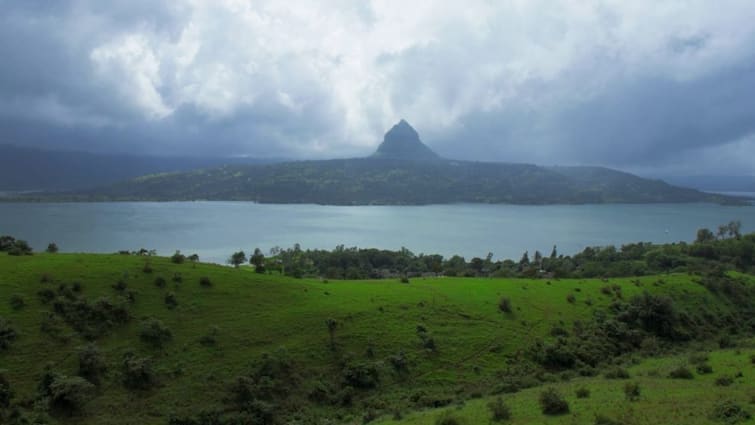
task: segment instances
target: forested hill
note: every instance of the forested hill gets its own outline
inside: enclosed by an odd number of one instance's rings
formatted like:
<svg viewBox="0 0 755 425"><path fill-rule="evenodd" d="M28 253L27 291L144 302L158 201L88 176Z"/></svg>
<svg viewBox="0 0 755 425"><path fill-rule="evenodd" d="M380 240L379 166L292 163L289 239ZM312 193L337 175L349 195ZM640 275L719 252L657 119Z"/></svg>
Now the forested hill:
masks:
<svg viewBox="0 0 755 425"><path fill-rule="evenodd" d="M387 204L496 203L531 204L698 202L734 202L735 198L703 193L696 190L676 187L658 180L650 180L610 169L591 167L543 167L525 164L471 162L440 159L427 161L377 158L359 158L334 160L293 162L261 165L236 165L179 173L151 175L97 189L57 197L75 200L141 200L158 201L181 200L241 200L265 203L307 203L345 205Z"/></svg>

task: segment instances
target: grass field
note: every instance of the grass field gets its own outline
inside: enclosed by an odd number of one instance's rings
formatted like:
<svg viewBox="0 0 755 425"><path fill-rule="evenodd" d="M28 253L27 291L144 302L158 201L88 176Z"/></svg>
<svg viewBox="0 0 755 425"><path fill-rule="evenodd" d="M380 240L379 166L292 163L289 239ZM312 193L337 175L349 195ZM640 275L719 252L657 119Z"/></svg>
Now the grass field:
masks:
<svg viewBox="0 0 755 425"><path fill-rule="evenodd" d="M69 375L76 374L79 348L87 342L70 327L63 327L64 338L54 339L39 330L50 306L39 301L38 290L79 282L85 299L116 295L112 286L121 279L135 295L129 323L96 340L109 365L105 380L80 416L54 418L61 423L102 424L165 424L170 414L190 415L222 405L229 380L246 371L265 354L284 347L297 371L297 379L291 383L292 401L286 406L299 410L300 423L361 423L365 410L373 409L385 413L386 406L395 406L404 412L404 421L385 423L433 424L439 412L436 408L412 413L405 407L414 395L457 402L472 398L457 413L470 424L489 423L485 397L511 359L539 338L548 339L553 326L571 327L575 320L590 321L595 311L605 309L614 299L600 289L608 285L619 285L625 300L644 291L670 296L678 309L727 315L736 309L728 300L713 294L685 274L609 280L550 280L450 278L413 279L407 284L395 280L373 281L326 281L257 274L243 267L239 269L207 264L172 264L169 258L86 254L38 254L25 257L0 256L0 316L10 322L20 335L6 351L0 351L0 368L16 394L16 402L31 406L44 365L51 364L54 370ZM683 357L647 360L629 370L642 389L641 400L631 403L623 401L623 381L584 377L554 384L570 400L572 414L551 418L542 415L536 405L541 386L503 397L513 411L513 423L591 423L596 412L616 416L630 408L638 423L709 423L704 415L719 396L737 399L751 410L755 371L749 357L755 352L747 343L740 351L717 351L710 355L714 373L687 381L667 380L665 370L682 361ZM335 407L308 402L307 394L316 383L340 375L343 359L374 362L381 371L378 389L357 392L353 406ZM126 351L153 357L160 385L148 391L135 392L122 386L118 366ZM141 320L156 317L172 331L172 340L162 348L154 348L139 340ZM744 373L731 387L714 387L711 382L718 374L736 371ZM409 373L396 374L387 363L388 357L404 352ZM438 347L433 353L425 349L416 329L421 324ZM205 347L199 340L217 326L217 345ZM574 399L574 388L586 384L593 394L587 399ZM511 299L512 313L502 313L497 305L502 296ZM174 292L179 306L169 310L164 301L166 292ZM326 319L337 320L332 350ZM25 304L21 309L12 308L9 299L17 294ZM164 289L153 284L158 275L168 281ZM201 277L208 277L212 286L200 286ZM182 283L171 281L176 272L181 274ZM146 261L152 266L151 274L143 271ZM741 276L753 286L755 277Z"/></svg>

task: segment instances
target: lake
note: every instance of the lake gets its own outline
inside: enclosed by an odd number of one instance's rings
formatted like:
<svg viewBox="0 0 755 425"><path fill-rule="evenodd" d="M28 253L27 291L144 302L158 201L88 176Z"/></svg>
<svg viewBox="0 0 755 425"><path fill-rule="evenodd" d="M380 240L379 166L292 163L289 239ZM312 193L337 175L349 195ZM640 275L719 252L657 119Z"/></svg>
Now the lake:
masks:
<svg viewBox="0 0 755 425"><path fill-rule="evenodd" d="M198 253L202 261L223 262L233 252L242 249L248 253L258 246L266 252L274 246L287 247L299 242L303 248L333 248L338 245L395 249L406 247L416 253L458 254L468 258L493 253L496 258L518 259L525 250L539 250L547 255L556 244L560 253L573 254L589 246L645 241L655 242L692 241L698 228L705 227L715 230L716 226L734 220L741 220L743 232L755 231L755 206L737 207L708 204L594 205L560 205L538 206L471 204L417 206L340 206L259 204L246 202L171 202L163 203L0 203L0 234L9 234L28 241L35 250L43 250L51 240L58 244L62 252L90 252L111 253L119 250L156 249L160 255L169 255L179 248L185 254Z"/></svg>

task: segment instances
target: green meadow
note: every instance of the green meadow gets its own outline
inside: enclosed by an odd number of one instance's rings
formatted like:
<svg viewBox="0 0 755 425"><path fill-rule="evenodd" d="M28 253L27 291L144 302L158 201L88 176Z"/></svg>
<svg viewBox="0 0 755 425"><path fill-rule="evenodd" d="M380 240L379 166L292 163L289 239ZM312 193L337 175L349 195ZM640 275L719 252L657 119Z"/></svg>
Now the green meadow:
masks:
<svg viewBox="0 0 755 425"><path fill-rule="evenodd" d="M511 424L592 424L599 414L623 424L712 424L709 414L720 400L730 400L751 413L755 410L755 375L752 330L739 325L752 315L752 299L743 301L714 292L697 282L700 277L686 274L607 279L411 278L407 284L397 280L342 281L317 279L296 279L276 274L256 274L248 267L235 268L199 263L173 264L169 258L131 255L37 254L17 257L0 255L0 317L16 332L6 349L0 349L0 370L13 394L2 417L9 423L114 424L346 423L437 424L446 410L457 423L476 424L491 422L487 404L499 396L511 410ZM706 331L682 342L643 340L642 349L607 360L584 374L575 368L553 369L536 364L528 354L535 341L557 341L558 329L570 331L578 323L588 323L616 303L646 293L672 300L677 313L685 314ZM78 374L82 347L94 342L104 364L98 386L89 389L73 409L45 410L39 386L46 369L67 378ZM87 335L70 319L75 302L93 302L103 296L128 310L129 320L108 325L99 335ZM124 384L124 358L150 358L152 383L136 390ZM241 376L251 376L253 399L261 403L247 416L222 419L237 409L233 383ZM555 387L569 403L569 414L546 416L540 410L538 396L546 388ZM144 322L157 318L171 334L157 345L142 336ZM697 374L689 353L706 353L713 373ZM630 379L605 379L602 374L607 367L621 364L629 373ZM687 364L694 372L694 379L668 379L669 370ZM624 383L637 382L641 393L636 401L625 400ZM272 358L283 372L260 376L260 365ZM755 276L733 273L733 277L751 294ZM501 389L512 377L529 382L513 390ZM720 374L733 377L731 386L714 385ZM589 398L575 398L575 391L582 386L590 390ZM706 327L705 317L729 318ZM503 311L499 303L506 298L511 311ZM263 377L274 380L263 392Z"/></svg>

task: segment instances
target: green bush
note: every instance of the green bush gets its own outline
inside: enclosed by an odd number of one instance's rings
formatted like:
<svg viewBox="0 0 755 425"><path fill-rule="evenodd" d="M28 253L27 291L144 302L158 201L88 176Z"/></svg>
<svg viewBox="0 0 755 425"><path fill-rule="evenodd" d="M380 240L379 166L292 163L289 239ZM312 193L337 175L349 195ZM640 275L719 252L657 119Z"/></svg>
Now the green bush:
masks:
<svg viewBox="0 0 755 425"><path fill-rule="evenodd" d="M713 373L713 369L709 364L705 363L701 363L696 366L696 370L698 374L708 374Z"/></svg>
<svg viewBox="0 0 755 425"><path fill-rule="evenodd" d="M174 254L171 257L171 262L175 263L176 264L183 264L186 258L179 250L176 250Z"/></svg>
<svg viewBox="0 0 755 425"><path fill-rule="evenodd" d="M172 339L172 333L168 327L163 324L163 322L155 318L151 318L142 322L140 333L140 339L144 342L156 348L159 348Z"/></svg>
<svg viewBox="0 0 755 425"><path fill-rule="evenodd" d="M55 242L50 242L52 243L49 243L46 249L46 252L49 253L56 253L60 250Z"/></svg>
<svg viewBox="0 0 755 425"><path fill-rule="evenodd" d="M589 398L590 394L590 390L585 387L581 387L577 389L575 393L576 397L580 399Z"/></svg>
<svg viewBox="0 0 755 425"><path fill-rule="evenodd" d="M717 377L715 381L714 382L716 386L729 386L733 384L734 382L734 378L728 375L722 375L718 377Z"/></svg>
<svg viewBox="0 0 755 425"><path fill-rule="evenodd" d="M152 364L152 359L148 357L137 357L131 353L127 353L124 357L122 364L122 373L124 386L130 389L147 390L156 384L156 378L153 371Z"/></svg>
<svg viewBox="0 0 755 425"><path fill-rule="evenodd" d="M512 306L511 301L510 299L506 297L502 297L499 301L498 306L500 311L506 313L512 313Z"/></svg>
<svg viewBox="0 0 755 425"><path fill-rule="evenodd" d="M78 357L79 362L78 375L86 379L90 382L98 386L101 378L107 370L107 366L104 357L95 344L90 343L79 350Z"/></svg>
<svg viewBox="0 0 755 425"><path fill-rule="evenodd" d="M52 381L49 386L49 404L50 410L54 413L60 413L69 415L80 413L88 400L92 397L94 386L90 382L83 378L76 376L70 377L62 375L57 375Z"/></svg>
<svg viewBox="0 0 755 425"><path fill-rule="evenodd" d="M540 406L543 414L550 415L559 415L569 413L569 404L556 389L551 387L541 392L539 399Z"/></svg>
<svg viewBox="0 0 755 425"><path fill-rule="evenodd" d="M202 276L199 281L200 285L204 287L208 287L212 286L212 283L209 277L205 276Z"/></svg>
<svg viewBox="0 0 755 425"><path fill-rule="evenodd" d="M15 294L10 297L9 302L10 305L13 310L18 310L22 309L25 305L25 303L23 299L20 295L16 294Z"/></svg>
<svg viewBox="0 0 755 425"><path fill-rule="evenodd" d="M668 377L672 379L693 379L694 377L693 373L685 366L680 366L673 370L669 373Z"/></svg>
<svg viewBox="0 0 755 425"><path fill-rule="evenodd" d="M747 421L751 418L751 414L737 403L731 400L723 400L716 403L710 416L714 420L724 422L728 424L734 424Z"/></svg>
<svg viewBox="0 0 755 425"><path fill-rule="evenodd" d="M461 418L455 415L453 412L446 410L437 417L435 421L435 425L463 425L464 423Z"/></svg>
<svg viewBox="0 0 755 425"><path fill-rule="evenodd" d="M209 329L208 333L202 336L199 341L201 345L206 346L215 346L217 343L217 337L219 333L219 329L217 326L213 326Z"/></svg>
<svg viewBox="0 0 755 425"><path fill-rule="evenodd" d="M0 351L8 349L13 342L18 337L16 330L11 325L8 321L1 317L0 318Z"/></svg>
<svg viewBox="0 0 755 425"><path fill-rule="evenodd" d="M172 309L176 308L178 306L178 302L175 293L171 292L167 292L164 297L164 301L167 307L167 308Z"/></svg>
<svg viewBox="0 0 755 425"><path fill-rule="evenodd" d="M635 401L639 400L641 392L639 384L635 382L629 382L625 384L624 389L625 397L627 401Z"/></svg>
<svg viewBox="0 0 755 425"><path fill-rule="evenodd" d="M497 422L505 421L511 419L511 413L510 408L506 405L501 397L497 397L494 401L489 402L487 406L491 414L492 421Z"/></svg>
<svg viewBox="0 0 755 425"><path fill-rule="evenodd" d="M630 374L626 369L617 366L610 369L604 373L604 377L608 379L630 379Z"/></svg>
<svg viewBox="0 0 755 425"><path fill-rule="evenodd" d="M165 278L159 276L155 278L154 283L158 288L163 288L166 286L166 282Z"/></svg>
<svg viewBox="0 0 755 425"><path fill-rule="evenodd" d="M4 375L0 374L0 409L8 408L12 399L14 395L7 380Z"/></svg>

